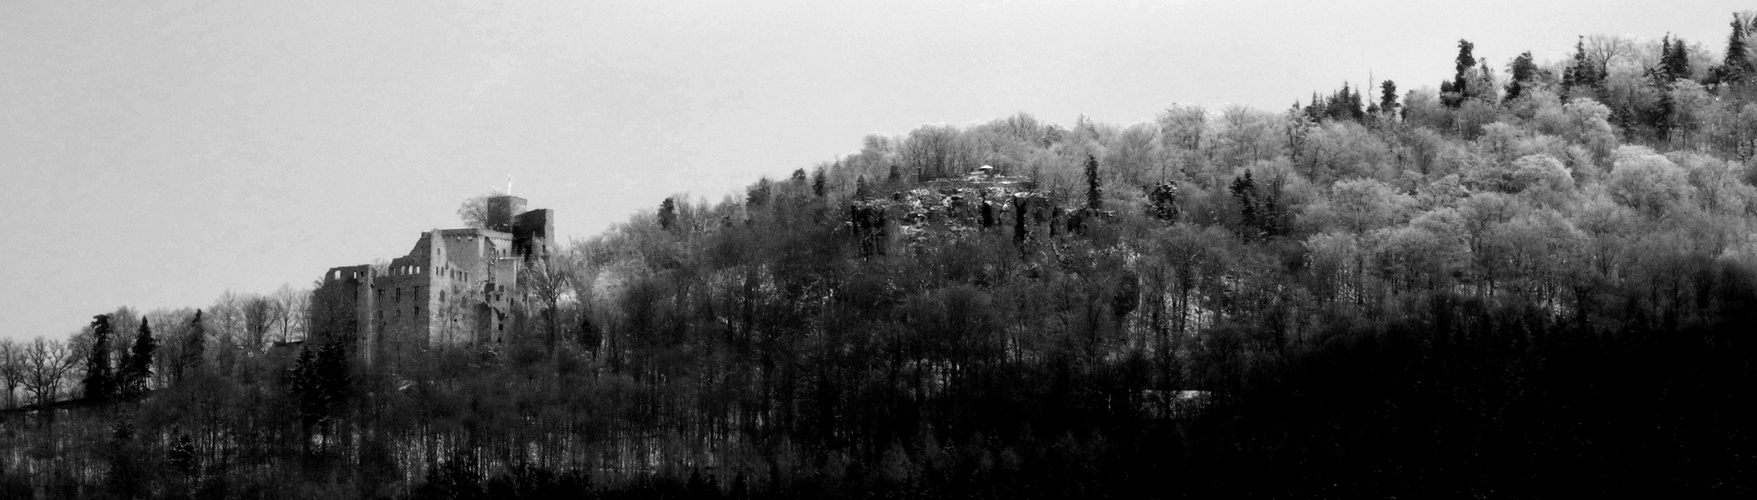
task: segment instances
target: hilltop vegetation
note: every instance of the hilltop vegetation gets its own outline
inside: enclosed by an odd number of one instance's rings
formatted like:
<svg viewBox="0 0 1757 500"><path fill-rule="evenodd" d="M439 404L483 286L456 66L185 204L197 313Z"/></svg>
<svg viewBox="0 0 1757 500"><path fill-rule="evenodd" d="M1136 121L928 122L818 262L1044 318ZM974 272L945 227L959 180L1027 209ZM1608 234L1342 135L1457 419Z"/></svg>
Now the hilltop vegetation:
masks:
<svg viewBox="0 0 1757 500"><path fill-rule="evenodd" d="M1500 74L1461 41L1456 72L1436 91L1381 82L1373 98L1350 86L1282 111L1172 106L1151 123L1049 125L1024 114L966 127L926 126L899 137L868 136L859 151L713 204L674 197L528 271L519 327L508 344L429 350L423 362L397 367L350 365L344 344L309 338L300 352L271 351L261 336L178 312L147 323L95 327L74 342L64 380L85 380L125 348L95 332L157 330L179 360L98 377L145 385L98 385L104 404L68 412L6 415L0 495L204 497L803 497L1620 496L1655 488L1690 496L1749 494L1753 487L1753 338L1757 298L1757 71L1747 50L1754 19L1738 15L1721 58L1696 43L1587 37L1566 61L1544 65L1521 53Z"/></svg>

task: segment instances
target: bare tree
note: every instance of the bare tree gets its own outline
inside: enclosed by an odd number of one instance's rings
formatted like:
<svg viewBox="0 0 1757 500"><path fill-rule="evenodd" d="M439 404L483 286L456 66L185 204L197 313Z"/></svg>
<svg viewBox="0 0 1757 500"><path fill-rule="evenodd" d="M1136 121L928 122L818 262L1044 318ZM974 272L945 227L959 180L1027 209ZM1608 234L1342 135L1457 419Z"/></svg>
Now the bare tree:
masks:
<svg viewBox="0 0 1757 500"><path fill-rule="evenodd" d="M1041 136L1042 125L1035 117L1023 112L995 121L992 126L1000 133L1014 140L1027 143L1036 143Z"/></svg>
<svg viewBox="0 0 1757 500"><path fill-rule="evenodd" d="M6 407L17 407L17 402L16 390L24 383L25 377L23 358L23 346L11 339L0 339L0 381L6 389L5 397Z"/></svg>
<svg viewBox="0 0 1757 500"><path fill-rule="evenodd" d="M286 312L282 327L282 342L287 342L296 338L302 339L308 336L308 320L310 312L312 289L294 289L288 294L279 298L282 307Z"/></svg>
<svg viewBox="0 0 1757 500"><path fill-rule="evenodd" d="M1233 105L1223 110L1221 116L1222 131L1219 137L1229 154L1225 159L1231 164L1249 164L1269 158L1274 146L1276 132L1274 115L1240 105Z"/></svg>
<svg viewBox="0 0 1757 500"><path fill-rule="evenodd" d="M563 253L547 259L539 259L527 265L521 270L519 283L523 289L523 295L538 301L544 306L547 323L547 342L552 352L557 348L560 335L559 302L573 280L573 268L566 261L568 254Z"/></svg>
<svg viewBox="0 0 1757 500"><path fill-rule="evenodd" d="M1616 62L1620 59L1631 58L1636 55L1636 42L1628 37L1616 35L1596 34L1585 37L1585 50L1588 57L1598 64L1601 70L1608 69L1612 63Z"/></svg>
<svg viewBox="0 0 1757 500"><path fill-rule="evenodd" d="M576 311L579 330L578 340L584 348L595 354L598 353L604 339L598 326L600 322L594 318L595 310L593 297L600 273L602 271L601 260L594 260L586 245L577 243L566 253L571 279L569 283L573 300L577 306Z"/></svg>
<svg viewBox="0 0 1757 500"><path fill-rule="evenodd" d="M205 318L207 347L203 354L211 360L211 367L221 374L229 374L234 368L238 353L245 342L247 321L245 311L246 305L252 297L227 291L208 309Z"/></svg>
<svg viewBox="0 0 1757 500"><path fill-rule="evenodd" d="M912 131L902 144L901 151L902 160L907 167L916 173L918 181L961 175L970 167L969 163L973 156L968 145L961 140L961 134L957 127L947 126L925 126Z"/></svg>
<svg viewBox="0 0 1757 500"><path fill-rule="evenodd" d="M68 343L38 336L25 346L23 355L25 378L24 385L27 391L31 393L33 403L39 406L54 402L61 392L62 384L70 372L77 364L80 358Z"/></svg>
<svg viewBox="0 0 1757 500"><path fill-rule="evenodd" d="M1168 150L1181 150L1193 152L1201 151L1209 131L1209 119L1206 109L1192 105L1173 105L1158 116L1162 141Z"/></svg>
<svg viewBox="0 0 1757 500"><path fill-rule="evenodd" d="M466 198L460 205L456 213L467 227L484 228L499 230L506 230L512 221L507 219L511 214L505 211L506 206L496 206L495 200L507 195L499 191L492 191Z"/></svg>
<svg viewBox="0 0 1757 500"><path fill-rule="evenodd" d="M268 333L277 322L276 313L276 303L269 298L260 296L252 296L243 303L244 329L245 335L241 341L242 346L246 352L254 353L260 351L267 342Z"/></svg>

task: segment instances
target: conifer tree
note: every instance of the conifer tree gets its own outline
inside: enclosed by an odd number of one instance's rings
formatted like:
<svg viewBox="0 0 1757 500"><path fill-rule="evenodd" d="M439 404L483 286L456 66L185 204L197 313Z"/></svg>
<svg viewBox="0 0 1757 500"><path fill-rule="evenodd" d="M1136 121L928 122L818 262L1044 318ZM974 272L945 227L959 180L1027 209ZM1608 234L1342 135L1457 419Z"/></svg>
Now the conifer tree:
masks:
<svg viewBox="0 0 1757 500"><path fill-rule="evenodd" d="M287 371L287 384L289 395L298 401L302 425L308 437L312 427L324 416L325 402L314 350L308 347L301 350L293 366Z"/></svg>
<svg viewBox="0 0 1757 500"><path fill-rule="evenodd" d="M176 365L178 370L177 379L181 380L186 377L194 375L202 371L205 363L205 351L206 337L202 314L202 310L196 310L190 322L189 333L185 338L180 358Z"/></svg>
<svg viewBox="0 0 1757 500"><path fill-rule="evenodd" d="M194 476L198 471L198 464L195 447L191 438L188 434L183 434L178 437L167 451L167 459L174 470L186 476Z"/></svg>
<svg viewBox="0 0 1757 500"><path fill-rule="evenodd" d="M1381 97L1379 103L1379 109L1385 113L1394 113L1396 109L1400 106L1398 103L1397 88L1395 84L1392 80L1386 80L1381 83Z"/></svg>
<svg viewBox="0 0 1757 500"><path fill-rule="evenodd" d="M1728 84L1742 81L1754 72L1749 58L1748 49L1744 39L1747 33L1745 25L1736 13L1731 24L1732 30L1728 42L1723 63L1717 70L1715 75L1717 82Z"/></svg>
<svg viewBox="0 0 1757 500"><path fill-rule="evenodd" d="M1458 44L1459 52L1455 62L1455 66L1454 89L1462 93L1466 88L1468 80L1468 71L1476 65L1476 60L1472 53L1475 44L1466 40L1461 39Z"/></svg>
<svg viewBox="0 0 1757 500"><path fill-rule="evenodd" d="M662 230L670 230L676 225L676 205L673 197L667 197L661 203L658 213L658 220Z"/></svg>
<svg viewBox="0 0 1757 500"><path fill-rule="evenodd" d="M1313 122L1318 122L1330 115L1326 107L1325 102L1316 92L1313 92L1308 105L1303 110L1307 118Z"/></svg>
<svg viewBox="0 0 1757 500"><path fill-rule="evenodd" d="M1516 57L1510 66L1511 80L1506 86L1506 94L1503 98L1504 102L1510 102L1524 95L1527 88L1531 86L1537 71L1531 52L1527 51Z"/></svg>
<svg viewBox="0 0 1757 500"><path fill-rule="evenodd" d="M1603 68L1593 61L1586 51L1584 45L1584 37L1580 36L1577 41L1573 63L1564 70L1563 86L1566 93L1565 97L1571 96L1576 88L1585 87L1596 91L1602 82L1604 73Z"/></svg>
<svg viewBox="0 0 1757 500"><path fill-rule="evenodd" d="M1241 231L1247 239L1253 239L1261 235L1262 224L1261 217L1260 197L1253 180L1251 171L1247 169L1243 176L1235 178L1228 189L1240 207L1241 219Z"/></svg>
<svg viewBox="0 0 1757 500"><path fill-rule="evenodd" d="M316 349L309 347L302 350L293 367L286 369L287 392L298 402L302 426L307 436L311 435L313 427L329 419L337 404L346 398L349 380L345 346L340 341L331 341Z"/></svg>
<svg viewBox="0 0 1757 500"><path fill-rule="evenodd" d="M1477 65L1477 60L1473 55L1474 43L1461 39L1458 44L1459 52L1455 61L1455 77L1449 84L1443 82L1441 86L1442 96L1442 102L1449 107L1457 107L1461 105L1470 93L1469 82L1471 69Z"/></svg>
<svg viewBox="0 0 1757 500"><path fill-rule="evenodd" d="M87 357L85 375L82 382L85 398L105 398L113 393L112 384L114 377L109 355L112 334L108 315L96 315L91 325L93 332L92 342Z"/></svg>
<svg viewBox="0 0 1757 500"><path fill-rule="evenodd" d="M813 172L811 185L814 196L821 198L826 197L827 169L819 165Z"/></svg>
<svg viewBox="0 0 1757 500"><path fill-rule="evenodd" d="M1102 192L1101 181L1099 177L1098 162L1094 155L1089 154L1085 169L1085 174L1087 186L1087 207L1093 210L1098 210L1102 209Z"/></svg>
<svg viewBox="0 0 1757 500"><path fill-rule="evenodd" d="M757 182L747 189L747 196L746 201L748 205L755 206L766 206L770 199L772 194L773 182L766 177L761 177Z"/></svg>
<svg viewBox="0 0 1757 500"><path fill-rule="evenodd" d="M857 200L865 200L870 197L870 189L863 175L857 177L854 198ZM892 173L895 174L896 172L895 166L893 165Z"/></svg>
<svg viewBox="0 0 1757 500"><path fill-rule="evenodd" d="M1689 78L1689 66L1682 39L1674 40L1668 33L1662 40L1659 64L1655 67L1647 69L1646 73L1658 97L1657 101L1651 109L1642 110L1644 120L1653 124L1662 138L1669 137L1674 126L1676 104L1671 93L1672 86L1677 80Z"/></svg>
<svg viewBox="0 0 1757 500"><path fill-rule="evenodd" d="M1574 62L1564 66L1561 81L1562 90L1565 94L1569 87L1576 85L1577 79L1576 70L1579 60L1583 54L1583 39L1577 42L1575 58Z"/></svg>
<svg viewBox="0 0 1757 500"><path fill-rule="evenodd" d="M1661 66L1666 85L1679 79L1688 79L1691 75L1686 44L1682 38L1674 39L1668 35L1662 42Z"/></svg>
<svg viewBox="0 0 1757 500"><path fill-rule="evenodd" d="M1176 205L1178 189L1177 184L1172 181L1162 181L1149 193L1149 213L1155 217L1165 221L1175 222L1179 219L1180 213L1179 207Z"/></svg>
<svg viewBox="0 0 1757 500"><path fill-rule="evenodd" d="M1266 192L1259 192L1257 219L1261 235L1266 238L1283 235L1283 224L1284 206L1281 198L1285 184L1285 175L1277 175L1268 180Z"/></svg>
<svg viewBox="0 0 1757 500"><path fill-rule="evenodd" d="M152 332L148 319L143 316L138 333L130 350L125 352L126 356L118 369L119 381L116 387L118 393L127 396L139 394L146 390L146 380L150 377L153 359L158 343Z"/></svg>
<svg viewBox="0 0 1757 500"><path fill-rule="evenodd" d="M1362 94L1359 89L1353 89L1349 91L1349 101L1348 108L1352 119L1359 121L1364 119L1363 102ZM1345 82L1345 90L1350 89Z"/></svg>

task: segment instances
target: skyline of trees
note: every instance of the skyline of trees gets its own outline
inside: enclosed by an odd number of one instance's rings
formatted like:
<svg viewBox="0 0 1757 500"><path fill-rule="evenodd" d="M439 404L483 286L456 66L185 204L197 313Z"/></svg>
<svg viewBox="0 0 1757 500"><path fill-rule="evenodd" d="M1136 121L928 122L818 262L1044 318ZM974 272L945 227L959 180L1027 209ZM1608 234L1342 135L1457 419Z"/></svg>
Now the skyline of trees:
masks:
<svg viewBox="0 0 1757 500"><path fill-rule="evenodd" d="M1538 63L1523 51L1501 72L1462 39L1450 81L1398 95L1395 82L1380 82L1376 103L1353 84L1281 111L1171 106L1145 124L1046 124L1024 113L966 127L929 125L896 137L868 136L859 152L753 184L717 203L671 196L601 234L574 243L523 277L505 343L415 349L399 362L362 366L346 344L301 335L305 290L224 295L202 310L108 312L69 340L0 341L0 382L40 408L3 417L0 492L47 491L65 496L472 497L580 491L631 496L1153 496L1414 496L1608 494L1648 486L1708 496L1751 489L1752 412L1735 403L1752 389L1757 292L1757 87L1738 57L1752 19L1737 15L1725 59L1667 35L1654 43L1607 36L1581 37L1570 60ZM78 392L92 400L152 388L151 396L43 412L42 405Z"/></svg>

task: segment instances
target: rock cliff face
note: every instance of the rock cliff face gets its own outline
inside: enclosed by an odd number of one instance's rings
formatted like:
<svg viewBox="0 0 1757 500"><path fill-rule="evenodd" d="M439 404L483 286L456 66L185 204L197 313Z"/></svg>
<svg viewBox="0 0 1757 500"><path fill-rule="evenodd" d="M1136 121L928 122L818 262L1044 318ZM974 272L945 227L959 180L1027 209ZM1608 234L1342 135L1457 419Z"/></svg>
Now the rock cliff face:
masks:
<svg viewBox="0 0 1757 500"><path fill-rule="evenodd" d="M927 186L893 193L889 198L858 200L850 204L846 227L859 242L863 255L873 256L912 251L945 238L956 238L977 231L1008 231L1020 244L1063 232L1055 226L1065 223L1059 203L1046 194L1033 190L1027 180L1021 177L994 175L980 170L961 178L940 179L929 182Z"/></svg>
<svg viewBox="0 0 1757 500"><path fill-rule="evenodd" d="M1114 211L1085 208L1068 208L1069 202L1035 189L1024 177L995 175L979 170L964 177L931 181L924 187L894 193L887 199L868 199L851 202L846 226L858 241L864 256L885 255L901 251L911 252L948 238L957 238L975 232L999 231L1008 234L1020 247L1037 244L1054 237L1082 233L1094 219L1115 217ZM1174 201L1176 186L1161 186L1160 193L1168 206Z"/></svg>

